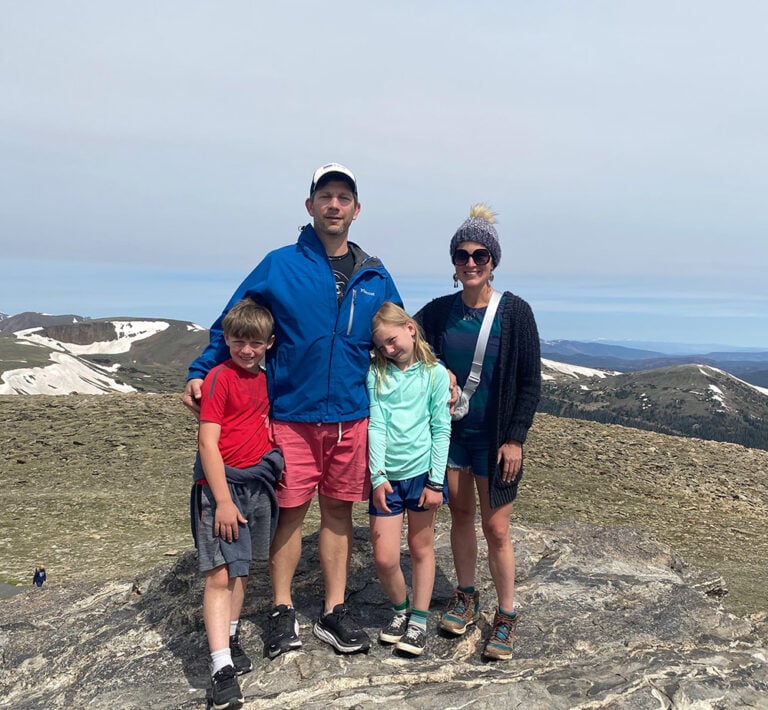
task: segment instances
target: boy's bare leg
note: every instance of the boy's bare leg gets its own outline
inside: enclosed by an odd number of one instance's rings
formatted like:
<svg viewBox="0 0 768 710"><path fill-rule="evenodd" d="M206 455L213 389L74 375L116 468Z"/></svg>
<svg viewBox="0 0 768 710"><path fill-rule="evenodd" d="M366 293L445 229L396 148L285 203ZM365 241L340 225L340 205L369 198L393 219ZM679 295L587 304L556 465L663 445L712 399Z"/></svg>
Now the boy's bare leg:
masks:
<svg viewBox="0 0 768 710"><path fill-rule="evenodd" d="M325 585L325 611L331 610L335 606L344 602L347 578L353 538L352 510L353 502L333 499L319 494L319 503L321 516L318 549Z"/></svg>
<svg viewBox="0 0 768 710"><path fill-rule="evenodd" d="M311 501L307 501L304 505L292 508L281 508L276 531L270 550L270 574L275 605L282 605L293 606L292 597L292 581L301 556L302 542L302 525Z"/></svg>
<svg viewBox="0 0 768 710"><path fill-rule="evenodd" d="M247 585L248 577L238 577L234 579L233 593L232 593L230 611L230 621L235 621L239 620L244 601Z"/></svg>
<svg viewBox="0 0 768 710"><path fill-rule="evenodd" d="M210 652L229 648L229 627L231 615L231 603L236 579L230 579L227 565L222 565L206 573L205 585L203 601L203 616Z"/></svg>

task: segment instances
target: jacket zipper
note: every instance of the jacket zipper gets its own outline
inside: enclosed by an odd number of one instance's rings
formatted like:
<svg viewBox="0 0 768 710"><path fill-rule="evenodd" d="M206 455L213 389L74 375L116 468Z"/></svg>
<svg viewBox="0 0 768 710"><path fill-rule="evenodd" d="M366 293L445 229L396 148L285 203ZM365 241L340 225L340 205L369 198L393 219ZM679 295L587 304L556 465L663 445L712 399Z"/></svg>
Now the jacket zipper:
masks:
<svg viewBox="0 0 768 710"><path fill-rule="evenodd" d="M350 306L350 310L347 331L347 335L350 335L352 330L354 315L356 296L357 291L353 288L352 295L352 302Z"/></svg>

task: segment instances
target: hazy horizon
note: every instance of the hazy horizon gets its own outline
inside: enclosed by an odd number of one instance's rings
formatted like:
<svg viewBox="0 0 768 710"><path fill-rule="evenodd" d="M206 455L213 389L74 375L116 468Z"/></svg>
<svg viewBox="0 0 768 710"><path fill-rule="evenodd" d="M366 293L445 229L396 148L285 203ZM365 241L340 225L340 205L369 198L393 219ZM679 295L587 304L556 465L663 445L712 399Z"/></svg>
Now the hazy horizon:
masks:
<svg viewBox="0 0 768 710"><path fill-rule="evenodd" d="M682 288L677 294L650 288L651 295L645 295L643 289L605 282L598 288L587 279L577 282L527 276L516 278L505 276L493 280L496 288L515 292L532 304L541 339L643 343L648 342L712 345L768 350L768 318L759 314L755 304L746 299L722 301L705 293L694 295ZM54 295L46 286L51 270L61 270L61 263L52 265L40 262L34 272L34 281L28 280L31 269L24 270L26 287L7 294L0 288L0 311L10 315L31 311L55 315L72 314L92 318L123 317L170 319L190 321L207 328L212 324L240 281L250 269L212 272L93 264L70 268L66 277L58 276L64 288ZM409 313L414 312L432 298L454 292L450 277L402 275L390 267ZM758 327L745 326L745 320L755 323ZM9 276L12 283L15 271L11 268Z"/></svg>

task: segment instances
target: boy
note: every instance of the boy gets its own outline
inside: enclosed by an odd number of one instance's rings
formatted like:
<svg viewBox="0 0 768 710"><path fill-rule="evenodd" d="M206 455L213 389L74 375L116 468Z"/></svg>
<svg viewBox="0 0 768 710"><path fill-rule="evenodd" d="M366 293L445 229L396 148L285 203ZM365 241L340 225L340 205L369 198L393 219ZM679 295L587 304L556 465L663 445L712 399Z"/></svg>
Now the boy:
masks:
<svg viewBox="0 0 768 710"><path fill-rule="evenodd" d="M283 469L283 456L271 443L269 435L269 404L265 375L259 366L266 352L274 344L273 319L269 311L249 299L243 299L231 309L222 323L225 342L229 348L230 358L210 371L204 380L198 434L198 455L195 462L192 501L192 530L198 552L199 569L206 575L203 603L203 615L211 657L212 688L209 698L211 705L218 710L241 707L244 701L236 676L252 670L252 663L239 644L238 626L251 559L265 562L277 522L278 509L274 490Z"/></svg>

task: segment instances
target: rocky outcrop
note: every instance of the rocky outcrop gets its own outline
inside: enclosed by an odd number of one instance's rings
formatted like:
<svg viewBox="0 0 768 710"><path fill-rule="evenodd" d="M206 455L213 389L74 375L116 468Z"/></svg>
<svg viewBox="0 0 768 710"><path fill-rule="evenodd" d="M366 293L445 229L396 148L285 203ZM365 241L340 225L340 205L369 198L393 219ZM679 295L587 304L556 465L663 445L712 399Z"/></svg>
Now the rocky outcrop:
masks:
<svg viewBox="0 0 768 710"><path fill-rule="evenodd" d="M462 639L442 638L435 629L438 612L452 592L452 572L447 523L439 523L436 543L438 568L427 652L420 659L402 658L375 641L368 655L341 656L312 636L311 629L323 593L314 535L306 540L294 591L304 647L271 661L261 657L261 642L270 595L265 569L255 570L247 598L241 637L256 661L253 672L241 678L247 708L474 708L698 708L768 708L768 630L764 614L743 618L725 612L715 597L724 590L718 575L691 569L667 547L627 526L607 529L575 523L513 527L518 562L517 605L522 618L517 628L516 658L508 663L483 661L479 654L494 606L485 560L480 561L481 622ZM203 708L207 679L207 651L200 610L201 585L192 553L185 553L171 566L161 566L142 578L98 585L77 583L28 591L0 603L0 705L17 708ZM388 605L373 570L367 529L359 526L348 589L349 603L373 637L388 618ZM404 551L404 566L409 577L408 557Z"/></svg>
<svg viewBox="0 0 768 710"><path fill-rule="evenodd" d="M117 339L117 334L114 323L110 321L88 321L75 323L47 325L44 329L42 334L54 340L76 345L89 345L96 342L111 341Z"/></svg>

